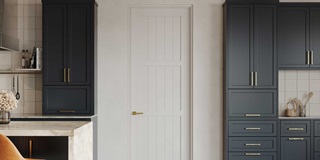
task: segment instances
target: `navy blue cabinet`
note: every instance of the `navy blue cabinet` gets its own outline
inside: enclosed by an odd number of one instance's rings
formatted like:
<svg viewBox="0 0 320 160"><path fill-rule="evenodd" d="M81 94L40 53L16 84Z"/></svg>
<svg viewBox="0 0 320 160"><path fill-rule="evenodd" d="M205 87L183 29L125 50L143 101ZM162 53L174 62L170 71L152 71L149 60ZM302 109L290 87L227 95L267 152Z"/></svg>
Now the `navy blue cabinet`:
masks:
<svg viewBox="0 0 320 160"><path fill-rule="evenodd" d="M228 88L244 88L248 89L255 88L276 88L277 73L276 72L276 50L275 46L276 42L275 40L276 36L276 6L272 5L227 5L227 31L226 35L227 39L226 50L226 65Z"/></svg>
<svg viewBox="0 0 320 160"><path fill-rule="evenodd" d="M95 47L95 17L96 5L93 0L84 0L76 2L70 0L62 1L42 0L43 4L43 95L44 99L43 104L43 113L46 114L69 115L90 115L94 114L94 105L93 101L94 85L94 55L96 50Z"/></svg>
<svg viewBox="0 0 320 160"><path fill-rule="evenodd" d="M279 67L281 69L310 69L308 68L320 69L320 28L320 7L313 7L295 6L293 7L279 7L278 36Z"/></svg>

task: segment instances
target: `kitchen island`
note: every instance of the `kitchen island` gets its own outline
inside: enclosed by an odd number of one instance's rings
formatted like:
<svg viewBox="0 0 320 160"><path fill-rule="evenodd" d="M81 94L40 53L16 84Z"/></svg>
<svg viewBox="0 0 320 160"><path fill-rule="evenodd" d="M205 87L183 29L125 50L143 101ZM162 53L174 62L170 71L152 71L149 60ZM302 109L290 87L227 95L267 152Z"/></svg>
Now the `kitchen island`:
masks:
<svg viewBox="0 0 320 160"><path fill-rule="evenodd" d="M93 160L93 122L87 121L12 121L8 124L4 125L0 125L0 133L1 133L9 137L66 137L68 142L67 141L68 146L65 148L68 148L68 160ZM32 147L30 152L32 156Z"/></svg>

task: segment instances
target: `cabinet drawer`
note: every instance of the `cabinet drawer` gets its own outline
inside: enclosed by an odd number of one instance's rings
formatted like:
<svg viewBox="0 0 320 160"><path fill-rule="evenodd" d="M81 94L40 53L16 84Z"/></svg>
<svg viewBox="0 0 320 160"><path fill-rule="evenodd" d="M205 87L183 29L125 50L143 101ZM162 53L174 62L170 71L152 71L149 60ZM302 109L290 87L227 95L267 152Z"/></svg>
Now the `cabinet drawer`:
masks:
<svg viewBox="0 0 320 160"><path fill-rule="evenodd" d="M229 121L229 136L276 136L276 121Z"/></svg>
<svg viewBox="0 0 320 160"><path fill-rule="evenodd" d="M319 160L320 158L320 152L315 152L314 156L314 160Z"/></svg>
<svg viewBox="0 0 320 160"><path fill-rule="evenodd" d="M73 115L88 114L91 112L90 107L91 104L90 99L90 87L82 86L73 87L69 86L45 86L44 89L43 95L44 99L43 104L43 113L48 114L70 115Z"/></svg>
<svg viewBox="0 0 320 160"><path fill-rule="evenodd" d="M281 121L281 136L310 136L310 121Z"/></svg>
<svg viewBox="0 0 320 160"><path fill-rule="evenodd" d="M229 152L229 160L276 160L276 152Z"/></svg>
<svg viewBox="0 0 320 160"><path fill-rule="evenodd" d="M315 136L319 136L320 138L320 121L315 121L314 123L314 127L315 131L314 130L315 134L314 132Z"/></svg>
<svg viewBox="0 0 320 160"><path fill-rule="evenodd" d="M246 118L255 117L274 117L277 115L276 106L276 91L274 90L229 90L229 95L227 104L229 109L228 114L229 112L229 117L248 117Z"/></svg>
<svg viewBox="0 0 320 160"><path fill-rule="evenodd" d="M276 138L274 137L231 137L233 138L229 138L229 151L276 151Z"/></svg>

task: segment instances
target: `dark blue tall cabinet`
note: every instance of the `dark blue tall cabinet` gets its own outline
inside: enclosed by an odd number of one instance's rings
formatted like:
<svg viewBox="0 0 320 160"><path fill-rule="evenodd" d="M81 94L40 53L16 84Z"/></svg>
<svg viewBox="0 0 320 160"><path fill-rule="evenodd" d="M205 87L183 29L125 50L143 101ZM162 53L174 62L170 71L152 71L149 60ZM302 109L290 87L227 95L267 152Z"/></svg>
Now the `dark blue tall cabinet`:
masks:
<svg viewBox="0 0 320 160"><path fill-rule="evenodd" d="M95 45L96 9L97 6L94 0L42 0L43 6L43 114L70 115L91 115L95 114L94 105L94 55L96 51Z"/></svg>
<svg viewBox="0 0 320 160"><path fill-rule="evenodd" d="M225 15L224 19L225 27L225 52L224 56L225 60L225 104L225 160L274 160L278 159L278 147L277 118L278 114L277 109L277 70L277 55L276 40L277 28L276 24L277 20L277 2L273 2L260 0L261 1L228 1L224 6Z"/></svg>

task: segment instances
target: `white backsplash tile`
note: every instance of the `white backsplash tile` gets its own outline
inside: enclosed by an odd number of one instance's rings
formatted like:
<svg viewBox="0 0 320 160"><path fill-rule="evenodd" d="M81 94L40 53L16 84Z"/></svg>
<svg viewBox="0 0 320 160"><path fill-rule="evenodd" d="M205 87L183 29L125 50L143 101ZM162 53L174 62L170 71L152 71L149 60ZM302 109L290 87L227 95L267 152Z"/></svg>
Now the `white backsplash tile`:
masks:
<svg viewBox="0 0 320 160"><path fill-rule="evenodd" d="M20 52L10 51L0 51L0 69L12 69L21 68L22 50L29 50L29 56L32 52L34 47L42 47L42 11L41 0L18 0L18 5L16 9L18 13L18 17L9 22L16 25L18 29L16 34L20 41ZM19 92L21 96L19 101L18 106L12 113L42 113L42 76L38 74L19 74ZM12 74L0 74L0 90L12 90Z"/></svg>
<svg viewBox="0 0 320 160"><path fill-rule="evenodd" d="M309 93L309 92L313 92L315 94L313 96L307 104L306 110L307 116L320 116L320 71L314 70L309 71L301 70L297 71L293 70L294 71L290 70L282 71L284 70L280 71L279 72L279 93L278 97L279 99L278 101L279 115L282 116L284 115L284 111L286 108L286 103L294 98L297 98L302 101L303 105L307 101L307 97Z"/></svg>
<svg viewBox="0 0 320 160"><path fill-rule="evenodd" d="M295 70L288 70L286 71L285 72L285 79L287 80L291 80L289 79L293 80L296 80L297 78L298 72Z"/></svg>
<svg viewBox="0 0 320 160"><path fill-rule="evenodd" d="M286 92L290 92L297 91L297 80L289 79L287 80L285 80L285 90Z"/></svg>

